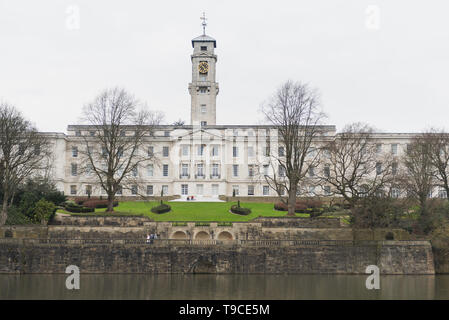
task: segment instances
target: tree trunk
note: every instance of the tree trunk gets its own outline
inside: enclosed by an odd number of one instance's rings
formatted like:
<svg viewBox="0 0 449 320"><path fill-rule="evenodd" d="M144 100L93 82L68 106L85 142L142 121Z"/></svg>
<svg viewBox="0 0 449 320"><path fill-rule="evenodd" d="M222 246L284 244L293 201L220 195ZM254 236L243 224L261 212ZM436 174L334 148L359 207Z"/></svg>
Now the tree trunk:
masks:
<svg viewBox="0 0 449 320"><path fill-rule="evenodd" d="M296 198L296 186L292 187L290 187L288 198L288 211L287 216L295 216Z"/></svg>
<svg viewBox="0 0 449 320"><path fill-rule="evenodd" d="M5 191L3 201L2 208L0 216L0 226L1 226L5 225L7 218L8 200L8 193L6 192Z"/></svg>
<svg viewBox="0 0 449 320"><path fill-rule="evenodd" d="M106 212L112 212L114 211L113 207L113 203L114 199L113 195L109 194L108 195L108 204Z"/></svg>

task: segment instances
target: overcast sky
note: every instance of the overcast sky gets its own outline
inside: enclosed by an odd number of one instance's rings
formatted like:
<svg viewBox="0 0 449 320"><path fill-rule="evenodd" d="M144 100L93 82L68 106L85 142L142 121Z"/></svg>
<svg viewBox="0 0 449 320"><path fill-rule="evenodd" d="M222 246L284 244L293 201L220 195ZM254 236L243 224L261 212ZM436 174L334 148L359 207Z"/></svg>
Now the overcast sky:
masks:
<svg viewBox="0 0 449 320"><path fill-rule="evenodd" d="M310 83L321 91L323 111L328 114L327 123L336 125L339 130L348 122L364 121L385 132L418 132L431 126L449 128L449 1L372 0L248 1L184 1L38 0L0 0L0 98L15 105L43 131L65 132L68 124L77 124L83 105L91 100L103 89L113 86L123 86L152 109L165 111L168 124L180 118L190 124L190 98L187 87L191 79L191 39L202 34L200 17L205 10L208 21L206 33L217 40L217 80L221 89L217 101L217 124L261 124L260 104L272 94L281 83L289 79Z"/></svg>

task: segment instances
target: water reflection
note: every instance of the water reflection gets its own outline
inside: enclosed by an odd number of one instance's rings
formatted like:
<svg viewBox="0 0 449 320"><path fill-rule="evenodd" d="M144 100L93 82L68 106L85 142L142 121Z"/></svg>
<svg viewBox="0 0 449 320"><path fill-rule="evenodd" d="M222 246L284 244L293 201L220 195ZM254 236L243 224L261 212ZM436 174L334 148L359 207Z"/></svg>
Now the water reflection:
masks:
<svg viewBox="0 0 449 320"><path fill-rule="evenodd" d="M166 300L171 299L283 299L449 299L449 275L427 276L381 276L381 290L366 290L365 285L366 276L362 275L134 275L111 275L97 274L81 275L80 290L66 290L65 285L66 275L4 275L0 276L0 299L162 299Z"/></svg>

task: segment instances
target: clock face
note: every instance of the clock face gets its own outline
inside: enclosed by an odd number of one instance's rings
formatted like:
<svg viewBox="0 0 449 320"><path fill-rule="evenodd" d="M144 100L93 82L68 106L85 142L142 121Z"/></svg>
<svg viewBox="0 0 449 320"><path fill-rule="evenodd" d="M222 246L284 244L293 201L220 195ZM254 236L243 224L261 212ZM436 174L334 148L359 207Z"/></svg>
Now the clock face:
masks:
<svg viewBox="0 0 449 320"><path fill-rule="evenodd" d="M200 61L198 68L200 73L202 74L206 74L208 71L209 67L207 62L206 61L202 61L201 63Z"/></svg>

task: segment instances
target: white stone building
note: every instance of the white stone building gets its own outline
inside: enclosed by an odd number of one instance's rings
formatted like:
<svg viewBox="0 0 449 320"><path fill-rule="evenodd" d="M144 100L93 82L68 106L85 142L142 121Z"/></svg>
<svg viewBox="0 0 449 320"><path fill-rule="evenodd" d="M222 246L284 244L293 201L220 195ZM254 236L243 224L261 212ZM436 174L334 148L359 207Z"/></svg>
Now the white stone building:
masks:
<svg viewBox="0 0 449 320"><path fill-rule="evenodd" d="M158 158L158 162L138 169L139 185L123 190L122 196L136 196L140 194L159 196L163 189L164 195L178 195L182 197L190 195L213 197L220 195L232 196L234 190L238 196L275 196L259 173L271 174L272 167L268 165L271 154L279 152L277 131L273 126L253 125L216 125L216 100L219 90L216 80L216 70L217 56L214 51L216 47L216 40L204 34L192 40L193 52L191 56L192 66L192 80L188 87L191 98L191 125L178 126L166 125L158 126L154 135L146 137L146 142ZM81 173L78 169L80 158L79 152L83 145L83 136L92 134L90 126L70 125L66 133L50 133L55 144L52 175L59 189L71 196L83 196L90 192L93 196L106 195L96 183L94 176ZM392 152L396 157L400 155L414 134L396 133L380 133L375 136L384 152ZM336 134L335 126L322 126L323 131L322 140L332 139Z"/></svg>

